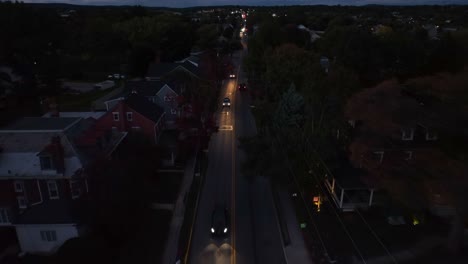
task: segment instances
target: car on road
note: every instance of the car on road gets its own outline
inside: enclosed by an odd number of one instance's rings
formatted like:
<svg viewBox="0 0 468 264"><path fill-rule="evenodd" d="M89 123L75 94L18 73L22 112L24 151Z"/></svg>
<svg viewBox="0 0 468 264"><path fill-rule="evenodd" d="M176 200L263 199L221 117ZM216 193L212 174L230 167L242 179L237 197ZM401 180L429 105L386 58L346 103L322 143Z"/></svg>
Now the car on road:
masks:
<svg viewBox="0 0 468 264"><path fill-rule="evenodd" d="M212 236L219 236L223 237L227 236L229 229L229 216L228 211L225 207L217 206L213 210L212 214L211 223L211 227L210 232Z"/></svg>
<svg viewBox="0 0 468 264"><path fill-rule="evenodd" d="M232 79L236 78L236 75L233 73L232 73L228 76Z"/></svg>
<svg viewBox="0 0 468 264"><path fill-rule="evenodd" d="M242 83L238 85L238 90L241 91L246 91L247 87L248 86L244 83Z"/></svg>
<svg viewBox="0 0 468 264"><path fill-rule="evenodd" d="M228 106L226 107L230 107L231 103L229 97L228 99L227 97L223 99L223 104L222 102L223 107Z"/></svg>

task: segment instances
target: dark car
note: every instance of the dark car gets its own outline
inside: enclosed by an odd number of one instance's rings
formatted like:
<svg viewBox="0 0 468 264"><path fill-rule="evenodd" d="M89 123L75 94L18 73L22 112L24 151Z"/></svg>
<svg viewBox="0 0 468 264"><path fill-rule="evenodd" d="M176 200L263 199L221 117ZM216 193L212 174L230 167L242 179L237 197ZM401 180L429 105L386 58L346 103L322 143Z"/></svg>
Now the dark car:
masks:
<svg viewBox="0 0 468 264"><path fill-rule="evenodd" d="M223 104L222 102L223 107L230 107L231 103L230 99L226 97L226 98L223 99Z"/></svg>
<svg viewBox="0 0 468 264"><path fill-rule="evenodd" d="M217 207L213 210L212 215L212 220L210 232L211 232L212 236L227 236L229 229L229 218L227 209L222 207Z"/></svg>
<svg viewBox="0 0 468 264"><path fill-rule="evenodd" d="M244 83L242 83L238 85L238 90L241 91L246 91L247 89L247 85Z"/></svg>

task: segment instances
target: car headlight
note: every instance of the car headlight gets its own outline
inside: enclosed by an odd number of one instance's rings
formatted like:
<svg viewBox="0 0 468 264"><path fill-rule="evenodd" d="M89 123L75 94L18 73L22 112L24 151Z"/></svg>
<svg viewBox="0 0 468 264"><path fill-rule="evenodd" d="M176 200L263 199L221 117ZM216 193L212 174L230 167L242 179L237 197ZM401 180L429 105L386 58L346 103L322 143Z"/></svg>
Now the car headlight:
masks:
<svg viewBox="0 0 468 264"><path fill-rule="evenodd" d="M213 228L211 228L211 233L215 233L215 229Z"/></svg>
<svg viewBox="0 0 468 264"><path fill-rule="evenodd" d="M230 103L227 103L228 106L230 106Z"/></svg>
<svg viewBox="0 0 468 264"><path fill-rule="evenodd" d="M227 233L228 229L229 228L224 228L224 233Z"/></svg>

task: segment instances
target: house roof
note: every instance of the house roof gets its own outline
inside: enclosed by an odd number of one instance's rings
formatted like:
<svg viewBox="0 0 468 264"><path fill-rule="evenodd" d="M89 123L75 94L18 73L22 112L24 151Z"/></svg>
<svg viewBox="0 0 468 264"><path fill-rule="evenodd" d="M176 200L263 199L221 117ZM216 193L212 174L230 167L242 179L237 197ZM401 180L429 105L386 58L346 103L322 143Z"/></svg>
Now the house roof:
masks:
<svg viewBox="0 0 468 264"><path fill-rule="evenodd" d="M199 68L192 63L188 61L184 61L186 62L163 63L152 63L149 67L146 76L150 78L160 78L165 75L177 69L181 69L185 70L198 77L200 76L200 72Z"/></svg>
<svg viewBox="0 0 468 264"><path fill-rule="evenodd" d="M140 80L138 81L128 81L126 84L126 94L127 96L130 91L135 91L139 94L145 96L155 96L166 83L165 83L161 81L154 81Z"/></svg>
<svg viewBox="0 0 468 264"><path fill-rule="evenodd" d="M159 106L151 102L143 96L138 94L132 93L125 100L125 102L128 106L147 118L157 123L161 117L164 113L164 109L163 109Z"/></svg>
<svg viewBox="0 0 468 264"><path fill-rule="evenodd" d="M98 119L107 113L104 111L94 111L92 112L59 112L59 116L63 118L85 118L83 119L91 118ZM52 117L50 112L49 112L45 114L41 117L48 117L48 118Z"/></svg>
<svg viewBox="0 0 468 264"><path fill-rule="evenodd" d="M334 169L333 175L339 186L345 189L367 189L370 187L368 187L361 181L360 177L361 177L367 173L363 170L358 168L355 168L348 164L349 165L344 165L339 168L335 170Z"/></svg>
<svg viewBox="0 0 468 264"><path fill-rule="evenodd" d="M81 118L71 117L56 117L52 118L32 117L25 117L11 123L0 130L0 132L12 131L16 131L18 132L23 131L27 132L28 131L48 131L53 132L51 131L60 132L66 130L78 122Z"/></svg>
<svg viewBox="0 0 468 264"><path fill-rule="evenodd" d="M183 60L177 62L180 63L189 62L193 64L193 65L198 67L200 63L201 60L200 57L193 55L192 55L188 57L183 59Z"/></svg>
<svg viewBox="0 0 468 264"><path fill-rule="evenodd" d="M10 130L0 129L0 146L2 150L0 161L0 177L12 178L21 177L36 177L39 175L47 176L42 173L39 160L38 155L49 149L52 143L52 138L58 138L63 151L63 162L64 168L63 175L66 177L72 177L76 171L84 166L93 158L97 152L104 153L112 152L126 134L115 131L119 134L112 137L112 141L106 142L105 148L100 149L96 143L91 147L87 145L83 147L78 145L76 141L90 130L94 130L95 119L91 118L83 119L81 118L73 119L72 125L68 125L59 118L34 118L35 125L42 120L51 127L57 128L66 127L66 130L35 130L39 126L23 125L17 127L27 128L30 130ZM55 125L48 122L52 120L58 121L63 126ZM19 122L19 124L26 124L26 122ZM57 175L50 175L54 177Z"/></svg>
<svg viewBox="0 0 468 264"><path fill-rule="evenodd" d="M56 200L49 200L45 201L41 204L33 206L28 209L18 216L16 224L22 225L23 224L76 224L81 222L81 217L83 213L84 206L77 201L62 199L58 199Z"/></svg>

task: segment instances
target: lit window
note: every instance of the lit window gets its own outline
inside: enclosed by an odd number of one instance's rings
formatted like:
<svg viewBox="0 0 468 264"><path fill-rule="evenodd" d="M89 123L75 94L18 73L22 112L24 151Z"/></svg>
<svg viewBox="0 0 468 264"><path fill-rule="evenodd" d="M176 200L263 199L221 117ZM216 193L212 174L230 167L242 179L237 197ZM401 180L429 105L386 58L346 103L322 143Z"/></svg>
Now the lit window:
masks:
<svg viewBox="0 0 468 264"><path fill-rule="evenodd" d="M56 231L52 230L53 231L40 231L40 233L42 241L52 242L57 240Z"/></svg>
<svg viewBox="0 0 468 264"><path fill-rule="evenodd" d="M113 120L115 121L119 121L119 114L120 113L116 112L111 113L113 114Z"/></svg>
<svg viewBox="0 0 468 264"><path fill-rule="evenodd" d="M27 202L24 196L18 196L17 199L19 208L22 209L28 208L27 207Z"/></svg>
<svg viewBox="0 0 468 264"><path fill-rule="evenodd" d="M19 193L23 192L24 188L24 184L23 181L15 181L14 184L15 192Z"/></svg>
<svg viewBox="0 0 468 264"><path fill-rule="evenodd" d="M58 199L59 197L58 189L56 181L48 181L47 183L49 194L49 198L52 199Z"/></svg>
<svg viewBox="0 0 468 264"><path fill-rule="evenodd" d="M133 113L132 112L128 112L126 113L127 119L127 121L132 121L133 119Z"/></svg>

